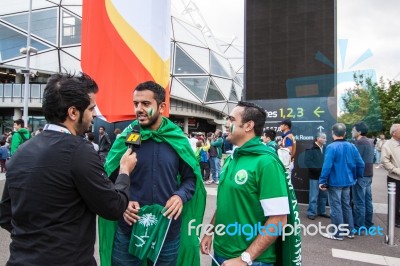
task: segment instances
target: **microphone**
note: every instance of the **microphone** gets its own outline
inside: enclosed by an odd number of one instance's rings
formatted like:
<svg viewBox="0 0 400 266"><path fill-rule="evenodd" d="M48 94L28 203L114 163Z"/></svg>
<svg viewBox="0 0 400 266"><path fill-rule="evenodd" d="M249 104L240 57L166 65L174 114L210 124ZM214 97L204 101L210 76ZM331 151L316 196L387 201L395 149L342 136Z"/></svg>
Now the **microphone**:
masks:
<svg viewBox="0 0 400 266"><path fill-rule="evenodd" d="M125 143L128 147L132 149L132 152L140 148L141 142L140 130L140 126L139 125L135 125L130 133L127 134L126 138Z"/></svg>

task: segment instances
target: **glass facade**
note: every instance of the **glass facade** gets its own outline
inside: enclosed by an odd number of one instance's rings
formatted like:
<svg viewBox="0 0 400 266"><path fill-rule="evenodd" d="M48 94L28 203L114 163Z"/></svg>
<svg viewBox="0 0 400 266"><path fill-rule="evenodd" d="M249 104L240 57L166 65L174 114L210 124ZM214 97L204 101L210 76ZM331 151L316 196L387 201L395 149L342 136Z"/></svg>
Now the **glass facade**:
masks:
<svg viewBox="0 0 400 266"><path fill-rule="evenodd" d="M80 44L81 42L81 19L76 17L70 13L65 11L63 11L62 20L62 31L61 29L62 36L61 41L62 39L62 45Z"/></svg>
<svg viewBox="0 0 400 266"><path fill-rule="evenodd" d="M243 58L243 50L230 44L218 46L221 42L204 32L199 25L187 21L191 20L182 16L182 12L172 9L173 14L171 18L172 37L171 42L171 98L179 99L192 104L196 104L225 115L229 112L234 103L241 99L243 87ZM30 67L35 70L48 73L62 71L76 72L81 71L80 60L82 0L76 0L53 2L38 0L33 4L31 28L31 46L38 50L38 54L32 55ZM20 0L10 1L10 7L0 9L0 67L9 68L25 68L26 61L25 56L20 54L20 48L26 47L28 6ZM32 86L31 98L40 99L42 91L39 86ZM22 97L21 90L14 88L10 90L4 88L4 93L13 92L9 97ZM230 62L229 57L235 58Z"/></svg>
<svg viewBox="0 0 400 266"><path fill-rule="evenodd" d="M51 8L37 11L33 11L31 17L31 33L44 40L50 42L55 45L57 40L57 8ZM27 14L21 13L23 14L4 16L0 17L5 21L11 24L16 27L20 28L26 32L28 27L28 18Z"/></svg>
<svg viewBox="0 0 400 266"><path fill-rule="evenodd" d="M14 30L10 28L0 24L0 59L3 63L11 59L17 59L21 57L20 48L26 47L27 42L27 38L24 34ZM35 40L31 40L31 46L35 48L39 51L45 50L51 48Z"/></svg>

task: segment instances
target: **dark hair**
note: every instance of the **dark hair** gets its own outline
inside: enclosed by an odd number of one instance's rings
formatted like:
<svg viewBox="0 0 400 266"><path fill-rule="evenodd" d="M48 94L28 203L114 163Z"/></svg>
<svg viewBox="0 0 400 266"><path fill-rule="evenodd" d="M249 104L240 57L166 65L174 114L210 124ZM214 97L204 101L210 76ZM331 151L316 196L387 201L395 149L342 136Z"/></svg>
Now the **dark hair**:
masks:
<svg viewBox="0 0 400 266"><path fill-rule="evenodd" d="M364 122L360 121L353 125L354 129L355 128L358 133L359 131L362 136L366 136L366 135L368 132L368 127Z"/></svg>
<svg viewBox="0 0 400 266"><path fill-rule="evenodd" d="M62 123L67 119L68 110L71 106L75 106L78 111L82 114L89 105L90 101L89 93L98 93L98 87L95 81L86 74L82 73L75 75L67 73L58 73L51 76L46 85L43 95L43 112L46 120L50 123ZM82 121L83 115L81 115L80 122Z"/></svg>
<svg viewBox="0 0 400 266"><path fill-rule="evenodd" d="M94 142L95 137L93 133L92 132L88 132L87 134L88 140L92 142L93 140Z"/></svg>
<svg viewBox="0 0 400 266"><path fill-rule="evenodd" d="M345 124L341 123L337 123L332 126L332 131L335 136L340 137L344 137L346 133L346 128Z"/></svg>
<svg viewBox="0 0 400 266"><path fill-rule="evenodd" d="M285 125L289 127L291 130L292 123L290 119L286 119L284 120L280 122L279 121L279 125Z"/></svg>
<svg viewBox="0 0 400 266"><path fill-rule="evenodd" d="M99 129L103 129L105 132L105 127L103 126L99 126Z"/></svg>
<svg viewBox="0 0 400 266"><path fill-rule="evenodd" d="M274 141L276 137L276 132L275 130L267 129L263 131L265 132L264 133L265 137L268 137L272 140L270 141Z"/></svg>
<svg viewBox="0 0 400 266"><path fill-rule="evenodd" d="M24 120L22 119L18 119L13 121L15 123L17 123L15 124L22 126L20 127L24 127Z"/></svg>
<svg viewBox="0 0 400 266"><path fill-rule="evenodd" d="M261 136L263 131L263 126L264 128L266 118L266 114L265 110L256 104L249 102L239 101L237 105L237 106L242 107L244 107L244 111L242 114L242 122L245 123L251 121L253 121L255 125L254 126L255 135L257 136Z"/></svg>
<svg viewBox="0 0 400 266"><path fill-rule="evenodd" d="M196 142L196 147L202 147L203 141L199 140Z"/></svg>
<svg viewBox="0 0 400 266"><path fill-rule="evenodd" d="M149 90L153 92L154 93L154 97L158 105L159 105L163 102L165 102L165 89L160 85L152 81L146 81L148 82L140 83L135 89L135 91L140 91Z"/></svg>

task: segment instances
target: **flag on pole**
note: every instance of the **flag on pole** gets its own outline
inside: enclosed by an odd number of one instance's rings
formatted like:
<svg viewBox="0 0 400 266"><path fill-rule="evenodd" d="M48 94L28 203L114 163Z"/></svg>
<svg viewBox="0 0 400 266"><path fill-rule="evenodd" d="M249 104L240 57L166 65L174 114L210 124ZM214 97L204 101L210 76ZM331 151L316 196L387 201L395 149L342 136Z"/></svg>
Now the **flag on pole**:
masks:
<svg viewBox="0 0 400 266"><path fill-rule="evenodd" d="M169 116L169 93L170 53L170 46L171 32L170 28L171 10L171 0L148 0L144 1L136 0L125 1L121 0L105 0L99 1L83 0L82 29L82 47L81 62L82 70L93 78L99 86L99 92L96 96L99 117L109 122L131 120L135 118L132 97L134 88L140 83L151 80L156 82L166 89L166 97L167 107L164 115Z"/></svg>

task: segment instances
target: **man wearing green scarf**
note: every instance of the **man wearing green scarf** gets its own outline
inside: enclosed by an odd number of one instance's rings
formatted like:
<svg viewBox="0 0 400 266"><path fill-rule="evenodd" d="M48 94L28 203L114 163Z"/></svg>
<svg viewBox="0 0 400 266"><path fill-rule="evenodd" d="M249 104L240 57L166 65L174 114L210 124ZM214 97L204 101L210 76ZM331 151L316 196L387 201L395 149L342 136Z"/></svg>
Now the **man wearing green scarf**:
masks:
<svg viewBox="0 0 400 266"><path fill-rule="evenodd" d="M142 265L147 263L151 265L151 261L141 260L129 253L129 244L131 237L132 225L139 220L139 210L142 206L157 204L164 206L164 215L172 220L164 243L157 261L157 265L199 265L199 243L196 235L188 239L187 228L188 219L196 219L200 224L204 213L206 192L203 185L198 163L186 137L180 128L166 118L161 115L166 107L165 98L165 90L155 82L149 81L136 86L133 96L133 101L137 119L128 126L115 141L106 159L105 170L112 180L117 169L119 158L126 149L125 140L126 135L131 132L134 126L140 126L140 133L142 142L140 148L136 150L138 162L137 166L131 175L130 202L126 211L116 226L103 219L99 221L100 255L101 265L120 265ZM191 261L182 262L184 258Z"/></svg>
<svg viewBox="0 0 400 266"><path fill-rule="evenodd" d="M222 169L217 198L217 208L211 223L216 229L214 233L214 253L217 263L225 265L257 265L261 266L280 265L301 265L301 243L299 231L296 227L299 222L297 205L292 203L297 202L290 183L286 177L285 170L275 153L261 143L260 139L266 118L266 111L254 104L246 102L239 102L237 106L233 109L227 120L226 129L228 133L227 140L237 146L232 155L227 158ZM211 251L212 235L207 234L203 238L201 244L201 252L207 254ZM294 230L290 234L284 229L287 224L293 225ZM287 234L280 238L281 230Z"/></svg>

